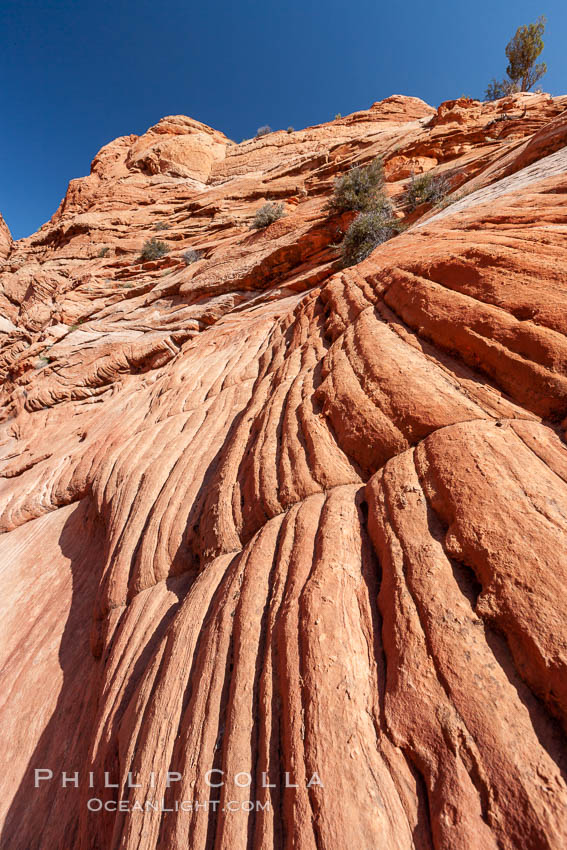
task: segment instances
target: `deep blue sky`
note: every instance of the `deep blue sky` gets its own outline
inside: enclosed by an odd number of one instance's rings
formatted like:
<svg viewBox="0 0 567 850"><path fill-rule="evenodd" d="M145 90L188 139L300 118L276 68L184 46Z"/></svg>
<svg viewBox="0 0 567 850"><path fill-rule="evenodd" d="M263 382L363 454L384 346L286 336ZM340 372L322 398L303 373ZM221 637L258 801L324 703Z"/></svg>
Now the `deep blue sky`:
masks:
<svg viewBox="0 0 567 850"><path fill-rule="evenodd" d="M505 46L520 24L532 22L543 12L548 20L543 57L550 68L542 83L553 94L567 93L567 5L564 0L477 0L473 3L363 0L208 0L66 0L0 0L1 51L0 208L16 239L30 234L52 215L64 194L69 179L87 174L97 149L117 136L142 132L166 114L187 114L222 130L236 141L254 134L259 125L300 128L332 119L336 113L347 114L395 93L419 96L433 105L462 94L481 97L489 78L505 76Z"/></svg>

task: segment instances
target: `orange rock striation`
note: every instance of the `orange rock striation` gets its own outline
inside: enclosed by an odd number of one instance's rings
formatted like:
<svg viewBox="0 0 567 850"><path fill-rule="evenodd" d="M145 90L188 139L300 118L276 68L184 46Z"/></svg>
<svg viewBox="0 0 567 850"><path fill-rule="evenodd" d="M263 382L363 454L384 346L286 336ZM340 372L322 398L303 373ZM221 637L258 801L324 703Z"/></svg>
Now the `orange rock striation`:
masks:
<svg viewBox="0 0 567 850"><path fill-rule="evenodd" d="M166 850L340 850L352 846L376 850L560 850L567 845L567 453L564 440L567 409L567 98L523 93L488 105L462 98L433 109L418 99L396 96L329 124L234 144L221 133L183 116L166 117L142 136L122 136L99 151L88 177L72 181L56 215L33 236L14 242L0 219L0 369L2 373L0 527L4 637L0 717L3 740L2 848ZM409 175L433 170L449 179L452 193L441 208L421 207L407 217L408 228L357 266L342 271L334 247L349 221L324 209L336 176L379 155L384 159L388 193L401 217ZM286 215L263 231L249 230L254 211L267 200L284 202ZM170 252L155 261L140 262L141 247L152 236L166 242ZM61 771L80 771L80 786L61 787ZM179 800L211 801L208 807L175 812ZM34 787L35 768L52 769L53 779ZM174 810L135 811L151 798ZM209 770L223 771L224 785L207 786ZM93 796L109 802L108 811L89 811ZM188 248L201 252L196 262L184 262ZM116 799L125 800L131 811L112 810Z"/></svg>

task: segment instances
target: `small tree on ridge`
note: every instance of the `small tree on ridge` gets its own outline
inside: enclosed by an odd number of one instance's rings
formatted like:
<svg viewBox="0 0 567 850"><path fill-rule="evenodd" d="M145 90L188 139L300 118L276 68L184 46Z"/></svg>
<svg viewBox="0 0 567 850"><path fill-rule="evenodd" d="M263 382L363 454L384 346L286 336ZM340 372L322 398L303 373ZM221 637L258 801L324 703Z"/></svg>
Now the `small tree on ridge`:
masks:
<svg viewBox="0 0 567 850"><path fill-rule="evenodd" d="M543 76L547 70L546 62L535 64L544 47L544 43L542 38L545 28L546 20L544 16L540 16L535 24L519 27L515 34L506 47L506 55L508 59L507 74L509 78L502 81L492 80L486 90L485 100L493 100L517 91L529 91Z"/></svg>

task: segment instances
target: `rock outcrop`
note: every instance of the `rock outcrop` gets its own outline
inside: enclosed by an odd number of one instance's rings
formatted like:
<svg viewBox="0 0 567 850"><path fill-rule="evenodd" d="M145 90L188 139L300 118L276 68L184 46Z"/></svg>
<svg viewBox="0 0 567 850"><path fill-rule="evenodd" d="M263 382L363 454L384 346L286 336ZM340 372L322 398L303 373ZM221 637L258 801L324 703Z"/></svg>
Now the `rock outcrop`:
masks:
<svg viewBox="0 0 567 850"><path fill-rule="evenodd" d="M567 845L567 448L567 98L525 93L486 105L464 98L432 108L416 98L396 96L326 125L236 143L183 115L165 118L141 137L123 136L100 150L87 177L72 182L58 211L35 235L13 243L0 220L0 370L2 374L0 516L4 623L1 724L3 740L2 848L35 849L341 850L351 846L403 850L560 850ZM335 248L350 218L330 215L326 206L336 176L379 155L384 159L388 194L409 227L357 266L341 269ZM433 170L450 180L451 192L442 205L405 214L404 193L411 174ZM268 199L285 203L285 216L262 231L249 230L254 211ZM156 260L140 260L143 243L154 236L168 243L169 252ZM35 768L53 772L34 789ZM183 260L188 248L200 252L195 263Z"/></svg>
<svg viewBox="0 0 567 850"><path fill-rule="evenodd" d="M1 214L0 215L0 260L5 259L9 256L12 244L12 237L10 231Z"/></svg>

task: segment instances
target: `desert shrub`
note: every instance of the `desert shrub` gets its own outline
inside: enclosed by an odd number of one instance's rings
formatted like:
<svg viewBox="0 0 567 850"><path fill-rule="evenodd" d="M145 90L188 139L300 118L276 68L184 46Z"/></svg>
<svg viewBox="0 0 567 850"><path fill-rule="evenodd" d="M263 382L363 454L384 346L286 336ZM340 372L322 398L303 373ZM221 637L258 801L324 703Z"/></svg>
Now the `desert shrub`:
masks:
<svg viewBox="0 0 567 850"><path fill-rule="evenodd" d="M500 81L493 78L491 82L488 85L485 92L485 101L493 101L505 97L518 91L517 85L511 81L505 79Z"/></svg>
<svg viewBox="0 0 567 850"><path fill-rule="evenodd" d="M471 192L463 190L448 197L446 196L439 200L435 205L436 210L442 210L467 196Z"/></svg>
<svg viewBox="0 0 567 850"><path fill-rule="evenodd" d="M146 241L143 246L140 256L140 260L145 261L154 260L163 256L169 252L169 248L166 242L161 241L154 237Z"/></svg>
<svg viewBox="0 0 567 850"><path fill-rule="evenodd" d="M260 138L261 137L269 134L272 132L272 128L268 125L264 125L260 127L259 127L256 134L256 138Z"/></svg>
<svg viewBox="0 0 567 850"><path fill-rule="evenodd" d="M412 211L422 204L427 203L439 203L450 190L449 182L446 178L439 176L435 176L430 173L418 175L417 176L412 174L409 186L405 194L405 200L409 210Z"/></svg>
<svg viewBox="0 0 567 850"><path fill-rule="evenodd" d="M356 211L367 212L373 209L379 201L382 191L384 180L382 161L377 158L366 167L354 167L341 177L335 180L333 194L328 204L328 208L334 212Z"/></svg>
<svg viewBox="0 0 567 850"><path fill-rule="evenodd" d="M189 265L197 261L202 258L202 252L194 249L189 249L184 252L183 257L185 264Z"/></svg>
<svg viewBox="0 0 567 850"><path fill-rule="evenodd" d="M290 134L294 132L294 128L291 126L290 125L287 129L287 133Z"/></svg>
<svg viewBox="0 0 567 850"><path fill-rule="evenodd" d="M109 246L104 246L99 250L98 254L98 258L103 258L107 256L110 249Z"/></svg>
<svg viewBox="0 0 567 850"><path fill-rule="evenodd" d="M342 114L341 113L337 113L335 116L335 120L338 120L342 118Z"/></svg>
<svg viewBox="0 0 567 850"><path fill-rule="evenodd" d="M170 229L170 224L167 223L162 221L160 221L155 224L155 228L153 228L157 231L161 231L165 230Z"/></svg>
<svg viewBox="0 0 567 850"><path fill-rule="evenodd" d="M284 204L282 203L267 202L257 210L251 225L251 229L262 229L284 216Z"/></svg>
<svg viewBox="0 0 567 850"><path fill-rule="evenodd" d="M387 201L380 208L367 212L360 213L350 225L340 246L342 261L345 267L354 265L365 259L376 247L399 233L400 226L393 214L393 209Z"/></svg>

